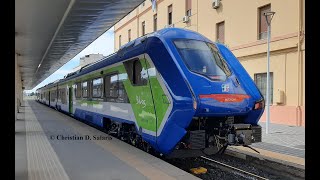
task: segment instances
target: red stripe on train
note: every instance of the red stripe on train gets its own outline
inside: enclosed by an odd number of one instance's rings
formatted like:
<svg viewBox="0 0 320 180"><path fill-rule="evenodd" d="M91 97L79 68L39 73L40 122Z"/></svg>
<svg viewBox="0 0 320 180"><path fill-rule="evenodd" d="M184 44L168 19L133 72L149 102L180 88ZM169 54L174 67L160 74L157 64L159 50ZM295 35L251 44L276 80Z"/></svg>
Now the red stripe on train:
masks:
<svg viewBox="0 0 320 180"><path fill-rule="evenodd" d="M249 95L241 94L210 94L206 95L199 95L200 98L211 98L216 100L220 102L241 102L245 99L249 99L250 97Z"/></svg>

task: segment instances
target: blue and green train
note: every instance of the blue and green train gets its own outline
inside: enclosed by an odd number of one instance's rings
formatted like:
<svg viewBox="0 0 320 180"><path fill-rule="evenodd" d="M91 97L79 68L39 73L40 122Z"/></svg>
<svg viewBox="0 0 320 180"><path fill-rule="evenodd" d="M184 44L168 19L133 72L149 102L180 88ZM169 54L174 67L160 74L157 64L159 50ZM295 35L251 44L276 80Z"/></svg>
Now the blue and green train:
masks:
<svg viewBox="0 0 320 180"><path fill-rule="evenodd" d="M76 72L68 74L65 78L49 84L37 90L37 100L58 110L69 114L77 118L91 123L104 129L109 133L136 146L142 147L146 151L153 150L167 156L175 156L209 154L215 153L229 145L242 145L246 146L252 143L261 141L261 127L258 122L264 110L264 99L259 90L247 72L230 50L222 44L214 43L199 33L184 29L176 28L166 28L134 40L124 45L115 53L97 62L84 67Z"/></svg>

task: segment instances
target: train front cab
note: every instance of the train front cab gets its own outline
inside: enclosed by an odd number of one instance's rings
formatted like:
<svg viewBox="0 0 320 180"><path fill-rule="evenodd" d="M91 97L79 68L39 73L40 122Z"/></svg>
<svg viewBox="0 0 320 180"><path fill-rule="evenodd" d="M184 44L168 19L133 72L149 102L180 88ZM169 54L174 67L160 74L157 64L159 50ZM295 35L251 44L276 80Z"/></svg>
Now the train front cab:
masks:
<svg viewBox="0 0 320 180"><path fill-rule="evenodd" d="M175 40L174 43L182 61L186 66L180 66L185 73L193 95L196 100L196 111L192 122L188 128L188 132L184 141L189 143L188 145L194 148L214 147L217 149L224 149L229 145L240 145L247 146L254 142L261 142L261 128L257 123L264 109L264 101L259 90L244 69L239 67L240 63L236 66L234 61L239 62L236 58L230 57L230 51L222 45L218 46L212 43L198 40ZM204 141L199 141L199 137L208 138ZM224 55L218 48L224 48ZM242 74L236 72L243 70ZM214 150L208 149L208 153Z"/></svg>
<svg viewBox="0 0 320 180"><path fill-rule="evenodd" d="M257 124L264 110L264 99L257 87L243 67L231 52L223 45L213 43L199 34L194 33L190 33L190 39L183 37L168 38L162 40L172 59L176 66L168 65L170 61L164 62L165 57L165 53L161 53L162 64L166 64L166 68L162 69L161 64L156 62L158 58L154 56L155 65L164 78L173 98L173 111L168 121L176 125L175 136L185 134L180 142L176 144L175 149L171 154L175 154L178 150L200 150L210 154L218 151L229 145L242 145L246 146L252 143L261 141L261 127ZM180 115L174 114L183 110L178 109L180 104L184 104L185 115ZM187 130L183 133L179 133L180 128ZM186 99L180 99L174 97L184 96ZM180 72L180 75L177 74L173 75L174 72ZM189 92L183 95L182 91ZM189 107L193 108L192 114ZM171 77L165 77L167 73ZM186 86L182 86L183 82ZM172 138L174 135L170 134ZM158 141L162 138L160 136Z"/></svg>

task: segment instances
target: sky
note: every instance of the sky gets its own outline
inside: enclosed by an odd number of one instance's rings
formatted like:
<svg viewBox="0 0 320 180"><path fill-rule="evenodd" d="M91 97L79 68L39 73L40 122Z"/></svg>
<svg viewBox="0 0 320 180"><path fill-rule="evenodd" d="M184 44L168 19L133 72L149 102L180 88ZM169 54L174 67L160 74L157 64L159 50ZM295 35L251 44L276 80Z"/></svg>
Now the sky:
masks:
<svg viewBox="0 0 320 180"><path fill-rule="evenodd" d="M93 54L102 54L106 56L114 52L114 27L112 27L98 38L94 41L77 55L72 59L65 64L55 72L31 90L25 90L26 94L27 93L35 92L38 88L43 86L58 79L62 79L68 73L73 71L73 68L78 67L80 58L86 56L84 55Z"/></svg>

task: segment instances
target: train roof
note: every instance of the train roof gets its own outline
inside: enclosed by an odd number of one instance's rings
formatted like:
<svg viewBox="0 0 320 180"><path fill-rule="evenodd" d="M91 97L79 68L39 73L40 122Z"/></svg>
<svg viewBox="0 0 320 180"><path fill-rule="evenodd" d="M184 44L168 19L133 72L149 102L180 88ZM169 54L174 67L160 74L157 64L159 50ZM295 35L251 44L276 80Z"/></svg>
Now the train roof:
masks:
<svg viewBox="0 0 320 180"><path fill-rule="evenodd" d="M44 88L49 88L54 87L57 83L61 81L63 79L58 79L54 81L45 85L46 86L43 86L37 89L36 91L40 90Z"/></svg>
<svg viewBox="0 0 320 180"><path fill-rule="evenodd" d="M79 70L68 74L62 79L57 82L65 82L69 80L80 76L93 71L109 65L123 61L124 59L123 57L125 53L131 54L131 58L142 53L143 53L143 42L148 38L153 37L157 37L163 41L170 41L173 39L192 39L199 40L214 43L202 35L194 31L180 28L166 28L155 32L147 34L146 35L133 40L127 43L120 47L118 51L93 63L91 63L83 67ZM56 82L52 82L47 85L42 87L52 86Z"/></svg>

